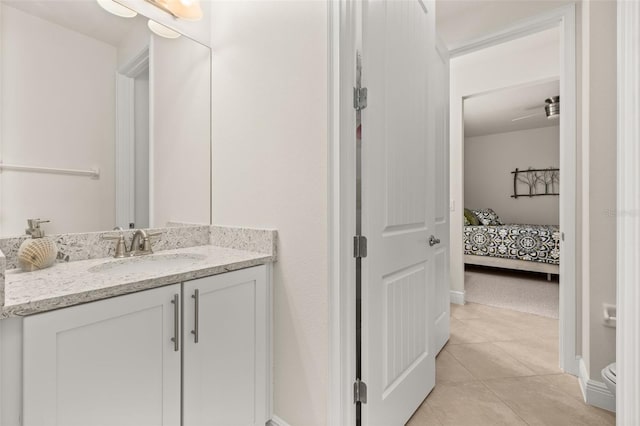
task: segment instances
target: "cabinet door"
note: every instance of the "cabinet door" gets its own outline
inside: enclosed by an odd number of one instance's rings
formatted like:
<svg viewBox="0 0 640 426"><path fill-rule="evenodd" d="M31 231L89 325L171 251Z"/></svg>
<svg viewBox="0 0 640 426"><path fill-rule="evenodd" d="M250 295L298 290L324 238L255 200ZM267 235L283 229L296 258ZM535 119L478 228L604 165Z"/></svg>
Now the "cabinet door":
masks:
<svg viewBox="0 0 640 426"><path fill-rule="evenodd" d="M25 426L109 426L180 425L180 375L181 357L171 340L174 336L176 316L174 298L180 295L180 284L164 287L27 317L24 321L24 342L23 365L24 395L23 409Z"/></svg>
<svg viewBox="0 0 640 426"><path fill-rule="evenodd" d="M184 283L184 314L183 411L183 426L237 426L264 425L266 421L266 347L267 329L268 325L266 305L266 267L260 266L196 280Z"/></svg>

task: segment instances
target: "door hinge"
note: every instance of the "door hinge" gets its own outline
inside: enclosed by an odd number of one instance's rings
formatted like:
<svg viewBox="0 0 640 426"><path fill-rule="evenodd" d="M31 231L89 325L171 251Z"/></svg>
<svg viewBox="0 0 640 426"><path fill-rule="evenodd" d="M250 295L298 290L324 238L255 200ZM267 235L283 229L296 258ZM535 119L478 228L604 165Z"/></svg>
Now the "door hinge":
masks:
<svg viewBox="0 0 640 426"><path fill-rule="evenodd" d="M361 379L357 379L354 383L354 404L359 403L367 403L367 388L366 383L360 380Z"/></svg>
<svg viewBox="0 0 640 426"><path fill-rule="evenodd" d="M367 238L364 236L354 236L354 258L363 258L367 257Z"/></svg>
<svg viewBox="0 0 640 426"><path fill-rule="evenodd" d="M358 111L365 109L367 106L367 96L368 92L366 87L361 87L359 88L354 88L354 108Z"/></svg>

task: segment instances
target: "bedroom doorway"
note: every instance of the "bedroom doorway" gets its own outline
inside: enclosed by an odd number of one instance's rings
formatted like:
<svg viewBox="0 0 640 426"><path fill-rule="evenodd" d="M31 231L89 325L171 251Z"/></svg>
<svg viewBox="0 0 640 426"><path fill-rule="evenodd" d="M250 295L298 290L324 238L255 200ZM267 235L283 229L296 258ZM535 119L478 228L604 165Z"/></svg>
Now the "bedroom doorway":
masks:
<svg viewBox="0 0 640 426"><path fill-rule="evenodd" d="M451 243L452 340L456 334L456 313L471 320L467 313L456 306L471 302L488 308L518 312L543 318L544 328L555 328L555 346L556 367L574 375L578 373L576 354L575 242L576 228L575 193L576 172L575 167L575 11L573 5L539 16L451 50ZM479 222L465 227L464 221L473 217ZM559 116L555 111L559 99L561 107Z"/></svg>
<svg viewBox="0 0 640 426"><path fill-rule="evenodd" d="M470 96L464 99L464 197L463 233L465 270L464 275L465 301L537 315L555 319L559 318L559 282L560 242L559 217L559 123L557 111L546 107L546 100L557 98L559 93L559 79L551 78ZM535 43L550 51L559 50L558 31L550 30L536 35ZM521 49L522 56L529 53L520 46L513 46Z"/></svg>

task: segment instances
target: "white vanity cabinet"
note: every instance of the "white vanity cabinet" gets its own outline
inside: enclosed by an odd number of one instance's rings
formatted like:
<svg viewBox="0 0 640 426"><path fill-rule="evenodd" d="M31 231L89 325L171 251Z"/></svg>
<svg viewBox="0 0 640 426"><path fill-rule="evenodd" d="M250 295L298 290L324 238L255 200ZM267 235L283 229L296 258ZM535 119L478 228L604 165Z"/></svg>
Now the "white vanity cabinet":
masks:
<svg viewBox="0 0 640 426"><path fill-rule="evenodd" d="M184 283L183 293L185 306L184 315L185 328L184 339L183 390L183 426L211 425L232 426L264 425L267 419L266 406L267 341L265 332L267 327L266 298L266 284L256 276L252 268L228 274L212 276Z"/></svg>
<svg viewBox="0 0 640 426"><path fill-rule="evenodd" d="M174 351L173 342L175 306L171 303L181 291L181 284L168 286L26 317L23 321L23 413L25 426L154 425L180 425L180 381L181 353Z"/></svg>
<svg viewBox="0 0 640 426"><path fill-rule="evenodd" d="M268 292L265 266L258 266L40 314L25 317L22 326L23 352L23 394L22 409L24 426L110 426L179 425L188 426L214 425L235 426L264 425L267 419L268 329L269 325Z"/></svg>

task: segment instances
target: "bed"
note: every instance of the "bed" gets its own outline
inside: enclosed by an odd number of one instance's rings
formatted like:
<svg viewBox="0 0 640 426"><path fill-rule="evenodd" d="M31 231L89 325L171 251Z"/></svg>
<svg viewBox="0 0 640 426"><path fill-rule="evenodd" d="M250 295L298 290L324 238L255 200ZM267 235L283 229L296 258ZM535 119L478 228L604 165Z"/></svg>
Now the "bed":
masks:
<svg viewBox="0 0 640 426"><path fill-rule="evenodd" d="M464 226L464 251L466 264L504 268L553 274L559 274L560 248L560 236L559 227L552 225L540 225L507 224L487 226L483 225L472 226Z"/></svg>

